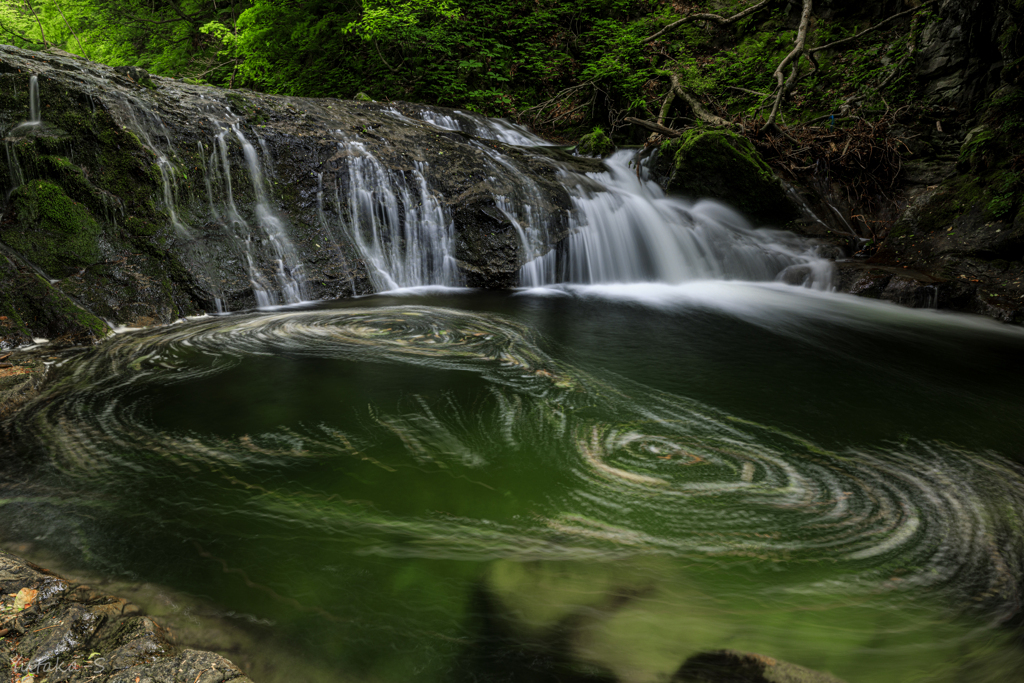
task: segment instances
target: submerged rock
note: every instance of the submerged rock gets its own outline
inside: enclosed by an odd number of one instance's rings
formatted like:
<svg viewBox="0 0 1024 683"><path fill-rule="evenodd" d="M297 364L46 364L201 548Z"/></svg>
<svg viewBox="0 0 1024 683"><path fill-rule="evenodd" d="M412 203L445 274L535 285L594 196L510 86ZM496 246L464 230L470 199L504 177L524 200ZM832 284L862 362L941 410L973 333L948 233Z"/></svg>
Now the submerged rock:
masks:
<svg viewBox="0 0 1024 683"><path fill-rule="evenodd" d="M775 659L764 655L727 650L719 650L699 653L689 658L671 679L672 683L844 683L841 679L826 673L816 671Z"/></svg>

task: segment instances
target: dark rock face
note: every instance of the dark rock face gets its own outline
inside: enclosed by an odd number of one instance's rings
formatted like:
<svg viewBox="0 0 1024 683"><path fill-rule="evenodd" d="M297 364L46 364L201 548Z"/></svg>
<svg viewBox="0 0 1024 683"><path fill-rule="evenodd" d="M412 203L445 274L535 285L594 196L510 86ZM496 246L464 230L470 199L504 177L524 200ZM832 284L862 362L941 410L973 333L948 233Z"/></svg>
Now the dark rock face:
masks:
<svg viewBox="0 0 1024 683"><path fill-rule="evenodd" d="M658 153L657 171L663 179L662 185L668 191L696 198L709 198L722 200L734 206L753 221L762 225L781 226L796 217L796 212L775 175L746 138L725 130L702 131L690 130L681 137L663 143Z"/></svg>
<svg viewBox="0 0 1024 683"><path fill-rule="evenodd" d="M3 292L19 289L10 273L37 274L55 297L113 323L135 325L168 322L180 316L301 300L334 298L372 291L380 279L380 263L392 264L418 246L415 229L441 224L450 234L453 280L484 287L510 287L525 259L513 221L496 205L497 197L517 198L528 181L531 201L547 219L548 248L566 235L569 193L557 177L558 169L594 170L600 163L547 150L514 146L526 132L503 132L460 112L409 105L279 97L193 85L127 68L116 70L67 56L5 48L0 48L0 127L5 133L6 164L0 164L0 184L8 189L0 223ZM9 345L30 336L55 336L54 324L37 322L31 312L36 294L0 297L1 336ZM91 319L75 333L102 334ZM441 268L436 254L428 267ZM377 251L366 257L369 242Z"/></svg>
<svg viewBox="0 0 1024 683"><path fill-rule="evenodd" d="M221 655L193 650L176 651L164 630L127 601L97 593L87 586L74 584L0 550L0 588L4 597L0 606L0 631L5 635L0 642L0 657L13 674L34 674L37 680L47 678L51 681L117 683L144 680L156 683L193 683L197 681L249 683L250 679Z"/></svg>
<svg viewBox="0 0 1024 683"><path fill-rule="evenodd" d="M923 21L914 66L923 103L919 113L893 130L906 146L899 182L903 201L875 219L889 228L870 241L858 238L856 226L836 220L829 206L838 207L844 215L874 213L873 207L845 205L835 188L814 186L813 182L800 189L821 220L790 226L839 246L847 259L855 253L864 259L841 264L836 289L919 307L937 307L988 315L1005 322L1024 323L1024 90L1021 85L1024 51L1020 27L1024 25L1024 6L1012 0L970 1L943 0L933 5L935 15ZM825 3L836 15L884 17L903 9L886 0L877 0L846 10L837 3Z"/></svg>
<svg viewBox="0 0 1024 683"><path fill-rule="evenodd" d="M1007 61L1003 38L1006 33L1017 31L1012 12L1020 10L1011 3L988 0L943 0L935 10L943 21L927 23L922 32L916 66L919 76L927 81L925 92L933 101L959 108L967 107L990 95L1000 85L1002 73Z"/></svg>

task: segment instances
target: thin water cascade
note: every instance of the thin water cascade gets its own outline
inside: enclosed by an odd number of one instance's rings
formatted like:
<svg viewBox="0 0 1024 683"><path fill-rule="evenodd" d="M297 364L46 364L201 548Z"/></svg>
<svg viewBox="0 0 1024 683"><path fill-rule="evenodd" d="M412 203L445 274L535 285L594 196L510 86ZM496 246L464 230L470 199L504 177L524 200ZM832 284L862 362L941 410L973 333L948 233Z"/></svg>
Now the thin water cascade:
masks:
<svg viewBox="0 0 1024 683"><path fill-rule="evenodd" d="M361 142L345 141L338 145L346 160L347 174L344 178L346 205L342 207L341 196L337 195L337 212L340 220L347 216L347 225L351 236L368 266L369 276L377 291L427 285L458 286L462 281L454 257L453 221L426 180L427 162L416 161L412 171L390 171Z"/></svg>
<svg viewBox="0 0 1024 683"><path fill-rule="evenodd" d="M8 189L8 194L25 183L24 174L15 147L17 142L16 138L25 136L41 124L41 108L38 81L38 75L31 75L29 83L29 119L14 126L5 137L4 143L9 175L11 183Z"/></svg>
<svg viewBox="0 0 1024 683"><path fill-rule="evenodd" d="M214 137L213 148L205 167L206 173L205 182L207 189L210 212L235 250L240 261L244 264L258 307L269 307L276 303L273 297L271 284L257 266L253 253L253 242L251 232L247 223L241 216L235 203L231 177L231 172L226 139L227 131L223 130ZM219 207L214 196L222 198L223 202ZM214 189L215 183L218 191Z"/></svg>
<svg viewBox="0 0 1024 683"><path fill-rule="evenodd" d="M520 273L521 285L533 287L564 283L587 284L645 282L678 283L691 280L716 279L763 281L781 280L825 290L831 283L831 265L816 255L802 239L786 232L753 228L742 216L720 203L709 201L689 202L666 196L656 183L642 178L629 165L633 153L623 150L605 161L609 172L589 175L590 183L579 182L573 190L570 235L564 250L553 250L523 266Z"/></svg>
<svg viewBox="0 0 1024 683"><path fill-rule="evenodd" d="M177 206L177 170L171 159L177 156L170 133L158 115L139 101L128 97L124 103L131 130L156 159L156 165L161 177L163 203L172 227L182 244L187 258L198 266L212 294L215 312L222 313L227 311L224 295L213 259L193 231L180 216Z"/></svg>
<svg viewBox="0 0 1024 683"><path fill-rule="evenodd" d="M262 166L256 151L237 124L232 124L232 130L241 145L244 157L255 195L255 211L257 223L273 252L277 270L275 277L284 304L298 303L304 300L304 291L305 279L302 262L286 231L283 219L276 212L268 199ZM227 164L224 171L228 171Z"/></svg>
<svg viewBox="0 0 1024 683"><path fill-rule="evenodd" d="M30 115L27 124L32 125L38 125L41 121L41 108L38 81L38 75L33 75L30 77L29 90L29 107Z"/></svg>
<svg viewBox="0 0 1024 683"><path fill-rule="evenodd" d="M345 236L344 225L339 232L334 228L328 219L324 207L323 172L317 172L317 212L318 220L322 228L332 239L331 246L339 261L345 262L345 258L341 248L341 243ZM340 208L341 204L337 184L335 182L335 206L338 207L339 222L343 222L340 216ZM354 277L350 273L349 280L352 296L357 296Z"/></svg>

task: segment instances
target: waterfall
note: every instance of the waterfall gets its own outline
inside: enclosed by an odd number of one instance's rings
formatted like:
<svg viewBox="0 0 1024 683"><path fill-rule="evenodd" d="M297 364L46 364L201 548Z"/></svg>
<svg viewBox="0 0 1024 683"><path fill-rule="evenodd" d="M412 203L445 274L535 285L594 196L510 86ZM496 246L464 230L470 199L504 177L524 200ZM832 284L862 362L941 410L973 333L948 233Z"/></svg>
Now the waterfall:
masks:
<svg viewBox="0 0 1024 683"><path fill-rule="evenodd" d="M742 216L722 204L711 201L690 202L666 196L656 183L642 178L630 164L633 154L622 150L606 160L607 172L576 178L570 215L571 234L564 247L525 263L520 272L521 285L530 287L564 283L596 284L601 283L655 282L672 283L702 279L725 279L767 281L778 279L823 289L831 284L829 263L816 257L806 242L789 233L766 229L754 229ZM528 239L524 251L530 255L532 247Z"/></svg>
<svg viewBox="0 0 1024 683"><path fill-rule="evenodd" d="M345 141L338 143L348 171L338 180L345 183L346 205L342 205L340 194L336 194L338 220L347 220L347 229L368 267L370 279L377 291L433 284L455 286L462 282L454 257L454 226L450 216L426 180L427 162L417 161L411 171L393 171L386 168L360 141Z"/></svg>
<svg viewBox="0 0 1024 683"><path fill-rule="evenodd" d="M710 201L689 202L666 196L657 184L646 178L648 169L632 167L634 154L624 150L605 160L606 172L582 176L561 168L555 174L570 191L572 206L568 216L570 235L557 249L552 247L552 227L559 217L547 210L539 186L502 152L472 139L486 166L508 172L517 179L513 186L494 189L494 204L517 232L523 263L518 277L522 286L533 287L564 283L584 284L642 282L678 283L691 280L720 279L763 281L777 280L823 289L831 286L831 267L801 239L780 230L756 229L745 218L721 203ZM490 119L455 110L446 113L424 108L415 114L435 128L466 133L487 140L496 140L524 148L550 144L522 127L500 119ZM388 109L388 114L410 120L398 110Z"/></svg>
<svg viewBox="0 0 1024 683"><path fill-rule="evenodd" d="M261 164L255 149L242 132L236 122L231 127L242 147L244 158L255 195L255 211L257 223L272 251L277 269L275 276L277 287L284 303L297 303L304 300L304 279L302 263L285 229L284 222L268 200ZM265 291L268 300L264 305L273 305L278 302L271 298L273 291Z"/></svg>
<svg viewBox="0 0 1024 683"><path fill-rule="evenodd" d="M301 302L304 296L304 284L302 264L285 230L284 223L269 203L260 162L256 151L236 124L225 128L214 122L219 131L214 135L209 156L204 159L204 177L210 214L246 271L258 308ZM268 276L260 266L259 244L253 230L236 205L232 179L228 137L231 132L241 146L254 196L254 211L257 226L265 239L259 241L270 247L269 257L274 265L272 275ZM205 149L201 148L201 156L205 156Z"/></svg>

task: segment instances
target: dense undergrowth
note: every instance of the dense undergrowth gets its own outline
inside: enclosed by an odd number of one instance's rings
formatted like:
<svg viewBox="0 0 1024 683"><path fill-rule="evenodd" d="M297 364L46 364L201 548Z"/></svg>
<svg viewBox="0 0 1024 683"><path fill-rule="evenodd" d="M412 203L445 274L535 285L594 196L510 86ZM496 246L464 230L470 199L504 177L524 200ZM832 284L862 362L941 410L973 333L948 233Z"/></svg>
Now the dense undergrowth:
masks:
<svg viewBox="0 0 1024 683"><path fill-rule="evenodd" d="M162 75L291 95L352 97L361 91L378 100L404 100L460 107L519 119L556 138L575 139L599 125L615 139L643 137L623 121L627 116L657 119L674 72L684 86L720 116L751 119L766 116L775 86L774 69L793 46L800 4L777 0L728 27L704 19L685 23L652 40L654 35L688 13L712 12L725 17L754 4L754 0L703 0L683 3L660 0L501 0L492 3L463 0L309 0L1 0L0 29L4 41L28 48L50 45L112 65L136 65ZM837 48L815 53L816 67L803 58L800 75L781 111L779 122L790 123L857 111L875 116L914 99L911 52L924 25L937 19L925 5L920 11ZM816 12L807 41L810 49L848 38L892 13L881 0ZM692 124L692 113L678 101L666 112L668 126Z"/></svg>

